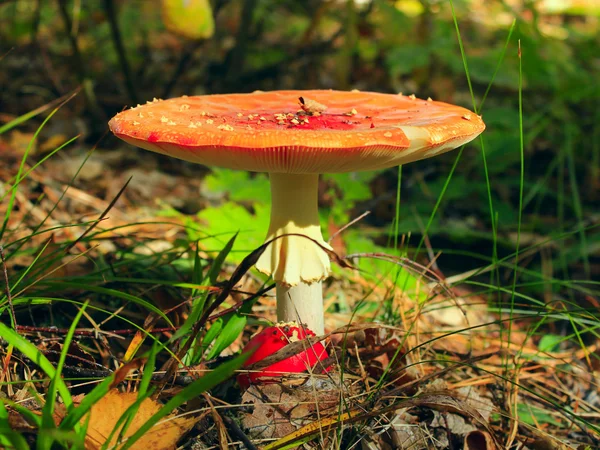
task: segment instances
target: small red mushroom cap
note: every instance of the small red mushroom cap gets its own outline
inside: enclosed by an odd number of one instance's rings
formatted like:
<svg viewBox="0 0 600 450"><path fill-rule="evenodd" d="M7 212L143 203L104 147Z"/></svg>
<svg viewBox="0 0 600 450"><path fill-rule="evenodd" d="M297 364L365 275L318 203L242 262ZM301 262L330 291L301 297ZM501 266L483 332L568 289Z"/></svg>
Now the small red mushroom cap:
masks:
<svg viewBox="0 0 600 450"><path fill-rule="evenodd" d="M328 358L328 354L322 343L318 342L312 345L307 342L305 350L264 368L249 372L240 374L237 379L239 384L245 389L251 384L271 383L276 382L284 376L289 374L306 372L320 361ZM289 344L316 335L312 331L295 323L295 322L279 324L266 328L252 338L244 348L243 352L255 351L244 364L245 368L264 359L285 347Z"/></svg>

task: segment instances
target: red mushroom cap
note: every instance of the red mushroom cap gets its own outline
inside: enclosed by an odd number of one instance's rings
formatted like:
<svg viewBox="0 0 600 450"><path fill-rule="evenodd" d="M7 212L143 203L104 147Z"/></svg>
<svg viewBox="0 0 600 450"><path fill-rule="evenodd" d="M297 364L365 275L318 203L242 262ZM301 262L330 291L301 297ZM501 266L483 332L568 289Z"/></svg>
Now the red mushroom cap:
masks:
<svg viewBox="0 0 600 450"><path fill-rule="evenodd" d="M429 157L455 148L471 140L486 128L480 117L464 108L440 102L417 99L413 96L354 91L350 92L320 90L298 91L280 91L183 97L167 100L156 100L117 114L108 125L116 136L136 146L200 164L262 172L297 173L328 173L370 170L394 166Z"/></svg>
<svg viewBox="0 0 600 450"><path fill-rule="evenodd" d="M315 366L318 362L328 358L328 354L321 341L311 345L308 342L305 350L264 368L252 372L240 374L237 379L242 388L247 388L250 384L269 383L275 382L287 374L302 373ZM312 331L295 323L287 324L280 324L266 328L252 338L244 347L243 352L255 351L244 364L244 368L264 359L285 347L290 343L316 335Z"/></svg>

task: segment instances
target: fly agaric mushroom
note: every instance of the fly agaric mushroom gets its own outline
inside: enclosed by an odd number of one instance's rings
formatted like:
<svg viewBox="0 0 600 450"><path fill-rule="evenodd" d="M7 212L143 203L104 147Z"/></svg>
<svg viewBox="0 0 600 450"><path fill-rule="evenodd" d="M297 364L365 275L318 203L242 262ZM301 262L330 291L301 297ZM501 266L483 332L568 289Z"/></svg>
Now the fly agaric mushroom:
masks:
<svg viewBox="0 0 600 450"><path fill-rule="evenodd" d="M271 185L271 220L267 240L275 238L256 264L258 270L273 277L277 286L277 316L280 321L300 321L320 335L324 332L323 300L321 282L330 275L330 262L325 249L332 249L322 238L318 213L317 195L319 174L382 169L434 156L460 146L472 140L486 128L480 117L466 109L445 103L420 99L410 96L353 91L349 92L320 90L304 91L280 91L198 96L153 101L117 114L108 125L116 136L134 145L181 159L210 166L269 173Z"/></svg>
<svg viewBox="0 0 600 450"><path fill-rule="evenodd" d="M328 353L320 342L310 345L308 341L304 350L280 361L258 370L240 374L237 379L239 384L245 389L251 384L268 383L276 382L286 375L305 372L314 367L318 362L327 359ZM282 349L291 343L299 341L316 334L312 331L294 322L280 323L266 328L252 338L243 349L243 353L255 351L245 363L243 367L247 367L260 361Z"/></svg>

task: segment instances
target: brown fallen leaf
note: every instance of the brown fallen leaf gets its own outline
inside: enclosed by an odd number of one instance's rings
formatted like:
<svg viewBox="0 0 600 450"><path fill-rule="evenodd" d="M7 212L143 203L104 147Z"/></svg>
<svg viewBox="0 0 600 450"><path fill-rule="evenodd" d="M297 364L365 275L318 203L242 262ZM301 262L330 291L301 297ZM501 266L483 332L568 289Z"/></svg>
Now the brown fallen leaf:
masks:
<svg viewBox="0 0 600 450"><path fill-rule="evenodd" d="M120 417L137 399L138 393L122 393L116 390L112 390L92 407L85 443L86 450L93 450L100 449L105 443ZM198 419L193 416L177 417L171 414L152 428L130 447L134 450L165 450L176 449L176 444L179 439L192 428ZM146 399L140 405L124 435L124 439L131 436L163 406L151 399ZM109 447L114 448L121 448L116 445L119 432L116 432L110 442Z"/></svg>
<svg viewBox="0 0 600 450"><path fill-rule="evenodd" d="M293 386L278 383L262 385L253 385L243 394L242 403L245 407L242 417L242 425L250 437L257 439L279 438L295 431L302 426L312 422L315 418L322 414L330 414L336 411L339 404L339 388L328 380L320 379L314 381L315 385L308 384Z"/></svg>

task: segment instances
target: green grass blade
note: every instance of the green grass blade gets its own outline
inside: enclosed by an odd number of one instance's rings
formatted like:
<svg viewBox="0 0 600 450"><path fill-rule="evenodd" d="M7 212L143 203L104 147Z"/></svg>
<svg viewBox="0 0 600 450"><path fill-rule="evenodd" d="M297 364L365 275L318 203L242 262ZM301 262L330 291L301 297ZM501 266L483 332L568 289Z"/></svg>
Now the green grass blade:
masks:
<svg viewBox="0 0 600 450"><path fill-rule="evenodd" d="M105 395L106 395L111 388L115 378L115 374L112 374L95 387L91 392L84 396L79 405L70 410L67 415L60 424L59 428L63 430L68 430L73 429L88 412L92 407L95 404Z"/></svg>
<svg viewBox="0 0 600 450"><path fill-rule="evenodd" d="M88 304L88 301L82 305L74 319L64 340L63 346L56 369L54 376L50 383L47 394L47 400L42 410L42 427L46 430L51 429L56 427L53 417L56 394L58 380L61 380L62 372L75 331L76 328ZM53 443L51 439L41 439L38 445L39 448L46 449L50 449Z"/></svg>
<svg viewBox="0 0 600 450"><path fill-rule="evenodd" d="M13 293L13 292L27 276L30 272L36 265L39 259L45 252L48 246L51 242L49 239L43 246L30 264L20 273L19 277L10 287L10 292ZM3 300L7 297L5 296L1 299Z"/></svg>
<svg viewBox="0 0 600 450"><path fill-rule="evenodd" d="M166 321L169 327L173 325L169 318L165 315L163 311L158 308L151 303L134 295L119 291L115 289L96 286L84 283L64 281L48 281L47 284L51 287L59 288L67 290L73 288L75 288L93 292L111 297L118 298L138 305L156 314Z"/></svg>
<svg viewBox="0 0 600 450"><path fill-rule="evenodd" d="M102 447L102 450L108 449L116 432L119 432L119 436L117 442L123 442L123 437L131 423L136 413L139 409L143 401L150 397L152 394L152 390L143 393L139 392L137 398L123 413L118 419Z"/></svg>
<svg viewBox="0 0 600 450"><path fill-rule="evenodd" d="M493 74L479 105L479 111L481 111L488 95L494 83L496 77L503 62L515 28L516 24L516 19L513 19L512 23L509 30L504 46L498 61Z"/></svg>
<svg viewBox="0 0 600 450"><path fill-rule="evenodd" d="M207 305L206 303L211 292L207 290L196 298L192 306L192 311L180 329L170 339L172 342L188 334L194 325L201 316ZM239 233L235 233L233 236L215 258L210 268L204 277L198 276L199 284L206 284L207 278L211 286L214 286L221 271L223 265L227 256L231 251L237 237Z"/></svg>
<svg viewBox="0 0 600 450"><path fill-rule="evenodd" d="M41 351L26 339L4 324L0 322L0 336L11 345L20 351L24 356L28 358L40 367L43 372L51 379L55 378L56 374L56 370L49 360L45 357ZM71 396L67 386L61 378L57 376L56 381L56 388L60 395L67 410L73 405Z"/></svg>
<svg viewBox="0 0 600 450"><path fill-rule="evenodd" d="M79 136L75 136L47 154L37 162L23 174L19 177L15 177L14 181L10 180L13 184L7 188L5 193L0 197L0 202L2 202L9 192L13 189L25 179L31 173L38 167L55 154L79 138Z"/></svg>
<svg viewBox="0 0 600 450"><path fill-rule="evenodd" d="M458 41L465 73L473 105L473 111L478 114L478 109L476 103L468 66L466 56L458 22L457 17L455 12L453 0L450 0L451 11Z"/></svg>
<svg viewBox="0 0 600 450"><path fill-rule="evenodd" d="M238 235L237 231L233 237L229 240L222 250L218 254L216 258L215 258L207 275L211 285L215 285L217 281L218 275L219 275L225 260L230 252L233 246Z"/></svg>
<svg viewBox="0 0 600 450"><path fill-rule="evenodd" d="M25 438L19 433L10 429L6 429L0 428L0 444L1 448L19 450L30 450L30 447Z"/></svg>
<svg viewBox="0 0 600 450"><path fill-rule="evenodd" d="M74 94L68 94L47 104L37 108L20 116L1 126L0 127L0 135L26 122L51 108L55 105L61 103L65 103L71 99L76 93ZM55 114L53 113L60 108L60 106L51 113L51 114Z"/></svg>
<svg viewBox="0 0 600 450"><path fill-rule="evenodd" d="M587 278L591 278L591 269L589 257L589 253L586 235L584 228L585 218L584 220L583 209L581 199L579 192L577 174L573 151L573 132L572 127L569 123L566 127L567 138L566 147L566 160L568 169L573 208L578 222L578 226L581 252L581 257L583 261L584 272Z"/></svg>
<svg viewBox="0 0 600 450"><path fill-rule="evenodd" d="M34 412L18 403L17 403L5 398L6 399L0 399L0 403L5 403L20 414L21 414L26 421L30 424L36 427L41 428L41 417L37 414L34 413Z"/></svg>
<svg viewBox="0 0 600 450"><path fill-rule="evenodd" d="M196 397L222 382L233 375L234 371L240 367L249 356L248 354L243 354L221 365L213 371L205 375L201 378L195 381L173 397L154 415L131 436L123 446L121 450L126 450L131 447L147 432L158 422L184 403Z"/></svg>
<svg viewBox="0 0 600 450"><path fill-rule="evenodd" d="M20 179L25 167L26 160L33 146L33 144L37 139L42 130L49 121L60 108L60 106L52 111L44 120L41 125L37 128L24 153L18 170L16 179ZM9 219L13 209L16 197L17 188L16 186L11 190L11 194L9 202L7 206L3 223L0 229L0 242L8 225ZM0 129L0 133L2 133L3 129Z"/></svg>
<svg viewBox="0 0 600 450"><path fill-rule="evenodd" d="M200 256L199 245L199 241L196 241L196 248L194 254L194 261L192 273L192 283L199 285L203 283L204 278L202 274L203 268L202 258ZM199 295L199 291L197 289L193 289L191 295L192 299Z"/></svg>
<svg viewBox="0 0 600 450"><path fill-rule="evenodd" d="M163 347L163 345L156 341L154 341L152 346L149 352L148 351L148 356L138 390L140 396L144 395L148 391L153 374L156 363L156 357L159 351L159 347Z"/></svg>
<svg viewBox="0 0 600 450"><path fill-rule="evenodd" d="M512 320L514 305L517 280L519 272L518 268L520 247L522 219L523 213L524 185L524 174L525 170L524 147L523 117L522 82L522 55L520 42L519 40L518 49L519 73L518 98L519 120L520 150L520 178L519 203L517 225L517 234L515 247L514 268L514 272L510 305L510 309L507 338L509 343L511 342Z"/></svg>
<svg viewBox="0 0 600 450"><path fill-rule="evenodd" d="M148 358L146 362L138 390L138 396L136 400L122 415L118 420L102 448L107 448L110 444L115 433L119 430L119 437L118 442L120 442L122 437L126 432L130 425L135 415L134 413L138 410L142 402L149 397L153 393L153 389L150 389L150 384L156 362L156 357L161 347L164 348L164 345L156 341L155 340L148 354Z"/></svg>
<svg viewBox="0 0 600 450"><path fill-rule="evenodd" d="M0 400L0 448L24 448L22 447L17 447L17 445L13 442L19 438L24 439L20 434L13 431L10 426L8 412L3 402ZM11 433L16 435L18 437L10 436Z"/></svg>
<svg viewBox="0 0 600 450"><path fill-rule="evenodd" d="M235 341L242 332L246 324L247 320L246 316L243 316L238 313L232 313L225 320L225 324L215 340L213 346L206 357L209 360L217 356L226 348Z"/></svg>
<svg viewBox="0 0 600 450"><path fill-rule="evenodd" d="M428 232L432 224L436 214L439 208L444 197L446 191L452 179L454 173L457 167L462 155L464 148L464 146L460 148L458 153L447 177L442 188L432 212L425 227L423 235L415 251L415 255L418 255L421 248L425 240L425 236Z"/></svg>

